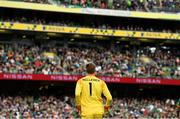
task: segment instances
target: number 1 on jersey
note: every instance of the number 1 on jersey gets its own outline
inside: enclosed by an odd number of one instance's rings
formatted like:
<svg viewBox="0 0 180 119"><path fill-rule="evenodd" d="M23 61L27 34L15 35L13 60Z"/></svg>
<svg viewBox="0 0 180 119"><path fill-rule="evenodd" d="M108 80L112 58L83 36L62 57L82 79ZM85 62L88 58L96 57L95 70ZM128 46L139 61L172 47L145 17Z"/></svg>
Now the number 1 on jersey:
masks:
<svg viewBox="0 0 180 119"><path fill-rule="evenodd" d="M89 84L90 96L92 96L92 82L89 82Z"/></svg>

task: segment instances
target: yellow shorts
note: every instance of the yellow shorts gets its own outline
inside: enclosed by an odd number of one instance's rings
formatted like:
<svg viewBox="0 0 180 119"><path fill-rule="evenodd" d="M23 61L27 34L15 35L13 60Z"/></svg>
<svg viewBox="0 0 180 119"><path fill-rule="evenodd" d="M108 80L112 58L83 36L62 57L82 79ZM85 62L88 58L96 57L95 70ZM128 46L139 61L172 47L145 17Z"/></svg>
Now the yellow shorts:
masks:
<svg viewBox="0 0 180 119"><path fill-rule="evenodd" d="M81 116L81 119L102 119L103 117L104 116L100 114L97 114L93 115Z"/></svg>

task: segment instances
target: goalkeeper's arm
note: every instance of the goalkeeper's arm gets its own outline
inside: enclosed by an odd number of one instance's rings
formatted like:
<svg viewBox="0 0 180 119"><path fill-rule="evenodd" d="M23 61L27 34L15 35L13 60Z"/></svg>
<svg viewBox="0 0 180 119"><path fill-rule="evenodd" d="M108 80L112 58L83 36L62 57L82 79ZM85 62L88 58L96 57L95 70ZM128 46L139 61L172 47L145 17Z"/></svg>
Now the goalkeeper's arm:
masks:
<svg viewBox="0 0 180 119"><path fill-rule="evenodd" d="M105 111L108 111L111 105L112 101L112 97L110 92L109 91L107 86L105 82L103 82L103 94L106 98L106 104L104 108L105 108Z"/></svg>
<svg viewBox="0 0 180 119"><path fill-rule="evenodd" d="M80 101L81 99L80 98L82 87L80 81L78 81L76 85L75 94L75 101L78 112L82 111L81 110L81 106Z"/></svg>

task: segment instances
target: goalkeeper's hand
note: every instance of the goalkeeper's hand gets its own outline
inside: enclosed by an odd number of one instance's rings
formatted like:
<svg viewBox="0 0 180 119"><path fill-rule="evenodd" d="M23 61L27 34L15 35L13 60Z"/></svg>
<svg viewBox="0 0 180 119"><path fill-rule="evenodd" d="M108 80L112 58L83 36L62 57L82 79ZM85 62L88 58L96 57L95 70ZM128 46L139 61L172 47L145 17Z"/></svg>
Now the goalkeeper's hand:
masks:
<svg viewBox="0 0 180 119"><path fill-rule="evenodd" d="M105 113L109 113L108 112L110 108L110 106L104 106Z"/></svg>
<svg viewBox="0 0 180 119"><path fill-rule="evenodd" d="M81 106L76 106L78 114L79 116L81 112Z"/></svg>

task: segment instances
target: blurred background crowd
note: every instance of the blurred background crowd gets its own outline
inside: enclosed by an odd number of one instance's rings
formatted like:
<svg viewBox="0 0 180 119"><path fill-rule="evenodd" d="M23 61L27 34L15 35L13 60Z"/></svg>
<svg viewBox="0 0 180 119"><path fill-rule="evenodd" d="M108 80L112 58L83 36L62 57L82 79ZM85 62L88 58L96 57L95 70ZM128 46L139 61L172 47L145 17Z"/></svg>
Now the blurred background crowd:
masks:
<svg viewBox="0 0 180 119"><path fill-rule="evenodd" d="M74 98L73 98L69 96L62 96L58 97L54 96L21 96L23 95L15 96L7 96L1 95L0 98L0 119L7 119L5 118L14 119L25 119L23 118L32 119L40 119L44 118L49 119L71 119L78 118L79 116L75 107L74 102ZM115 98L113 101L113 105L108 114L105 115L106 118L122 118L120 119L129 118L167 118L178 119L178 115L177 113L178 109L176 106L176 102L177 104L178 100L172 99L167 99L165 98L162 100L154 98L131 98L127 97L129 98Z"/></svg>
<svg viewBox="0 0 180 119"><path fill-rule="evenodd" d="M93 19L94 17L88 19L85 17L78 17L75 19L71 16L59 15L59 17L53 20L54 16L52 16L51 15L52 19L47 18L50 16L43 16L39 17L33 15L33 14L30 16L23 16L23 17L16 14L15 16L15 13L13 17L13 15L9 16L4 16L4 14L2 18L0 18L1 23L2 22L11 22L12 24L15 23L25 23L37 25L47 25L58 26L82 28L95 28L101 30L119 30L138 31L156 32L169 33L178 33L180 32L178 27L174 27L178 24L174 23L172 23L167 21L160 23L157 20L156 22L150 21L150 20L142 24L142 22L141 20L121 19L112 19L96 18L99 20ZM153 25L157 23L159 23L159 25ZM85 22L80 22L82 21L87 21ZM114 20L113 21L113 22L110 21Z"/></svg>
<svg viewBox="0 0 180 119"><path fill-rule="evenodd" d="M179 0L13 0L16 1L20 1L36 3L47 4L52 4L61 6L66 7L70 7L87 8L93 8L110 9L123 10L138 11L155 12L179 12L180 7L180 3Z"/></svg>
<svg viewBox="0 0 180 119"><path fill-rule="evenodd" d="M19 81L15 81L17 85L10 84L8 81L6 83L2 82L1 86L0 105L0 119L40 119L44 118L49 119L71 119L80 118L75 107L73 91L74 90L73 85L75 84L68 83L69 86L67 86L67 83L63 85L66 87L64 89L62 83L57 85L49 82L48 84L42 85L43 83L38 87L37 84L40 82L27 82L23 81L23 83ZM164 118L178 119L180 116L180 111L178 105L180 106L180 98L175 94L175 90L168 88L164 88L162 92L150 90L145 92L142 88L139 92L139 90L133 89L133 86L124 85L124 87L120 87L115 90L111 91L113 96L113 103L111 108L108 113L105 114L105 118L115 119L119 118L124 119L132 119L153 118L155 119ZM118 85L109 85L108 83L109 88L115 87ZM11 85L11 89L9 89L5 86L10 86ZM168 92L173 92L170 96ZM176 91L180 90L176 87ZM164 89L170 89L166 91ZM125 90L128 88L129 91Z"/></svg>
<svg viewBox="0 0 180 119"><path fill-rule="evenodd" d="M78 117L75 107L74 105L73 107L74 102L72 102L69 104L65 101L73 101L73 98L66 96L59 98L58 98L54 96L41 96L37 97L31 96L5 96L1 95L0 100L0 119L8 119L6 118L13 119L40 119L44 118L49 119L73 119L77 117Z"/></svg>
<svg viewBox="0 0 180 119"><path fill-rule="evenodd" d="M98 75L106 76L129 77L152 77L174 79L180 79L180 63L179 59L180 53L178 47L164 46L137 45L123 44L123 42L119 44L115 43L105 47L105 44L97 45L96 46L94 42L90 43L86 42L84 43L80 42L75 45L63 45L61 46L54 42L46 44L41 43L39 44L29 41L30 42L18 43L0 43L0 73L26 73L31 74L35 73L52 74L76 74L85 75L85 65L89 62L93 62L97 65L96 70Z"/></svg>

